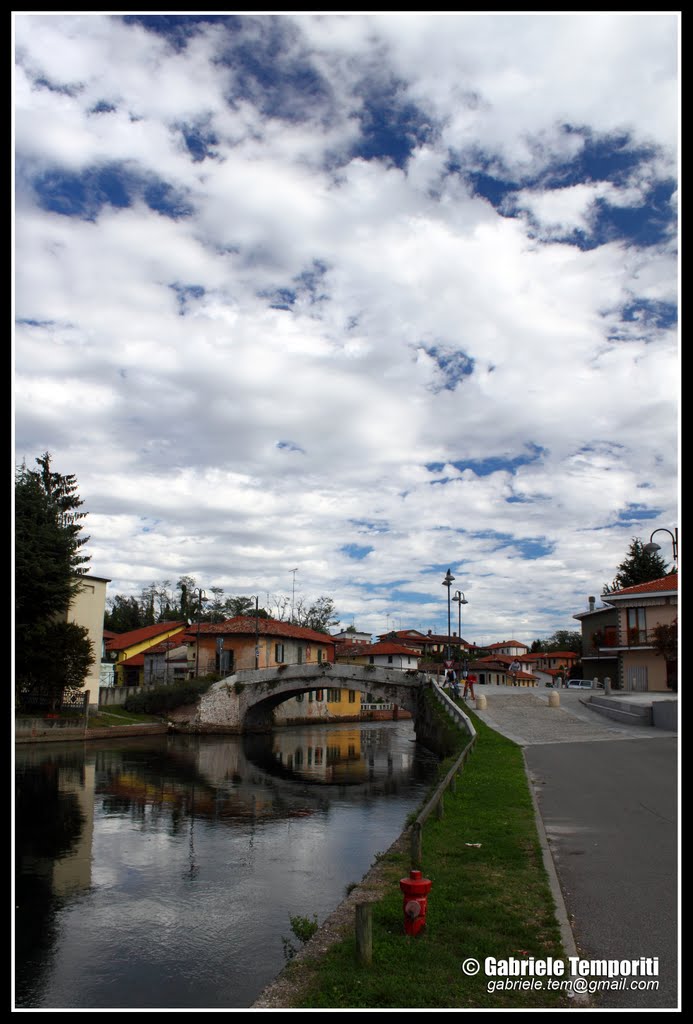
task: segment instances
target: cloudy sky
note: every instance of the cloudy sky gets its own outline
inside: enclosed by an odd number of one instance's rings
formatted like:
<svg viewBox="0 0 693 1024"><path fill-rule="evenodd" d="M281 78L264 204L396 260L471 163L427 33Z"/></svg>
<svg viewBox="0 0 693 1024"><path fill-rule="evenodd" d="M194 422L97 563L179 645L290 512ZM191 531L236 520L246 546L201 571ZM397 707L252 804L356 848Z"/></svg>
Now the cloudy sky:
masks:
<svg viewBox="0 0 693 1024"><path fill-rule="evenodd" d="M342 624L377 634L393 627L447 631L446 568L465 597L461 634L469 641L531 640L579 626L572 617L611 580L632 539L679 525L678 185L680 13L210 15L14 13L14 463L51 451L56 472L75 474L84 503L92 573L109 578L108 594L138 595L149 583L189 576L232 595L332 596ZM661 533L662 555L671 562L671 540Z"/></svg>

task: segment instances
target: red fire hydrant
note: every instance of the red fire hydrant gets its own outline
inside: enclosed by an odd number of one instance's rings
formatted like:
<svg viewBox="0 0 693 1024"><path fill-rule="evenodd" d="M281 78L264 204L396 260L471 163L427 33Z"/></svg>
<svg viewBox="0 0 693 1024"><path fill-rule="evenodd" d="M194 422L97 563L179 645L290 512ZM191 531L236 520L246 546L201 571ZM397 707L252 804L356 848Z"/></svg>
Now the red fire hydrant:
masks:
<svg viewBox="0 0 693 1024"><path fill-rule="evenodd" d="M403 900L404 924L405 932L409 935L415 935L426 926L427 896L432 886L432 880L422 878L422 871L411 869L409 878L402 878L399 884L404 895Z"/></svg>

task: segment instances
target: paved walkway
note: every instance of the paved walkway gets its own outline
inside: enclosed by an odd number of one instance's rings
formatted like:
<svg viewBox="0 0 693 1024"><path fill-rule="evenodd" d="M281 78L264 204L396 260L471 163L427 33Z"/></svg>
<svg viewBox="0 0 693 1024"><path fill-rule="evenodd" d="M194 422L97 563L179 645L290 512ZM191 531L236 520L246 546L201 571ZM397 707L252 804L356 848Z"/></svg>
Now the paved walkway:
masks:
<svg viewBox="0 0 693 1024"><path fill-rule="evenodd" d="M658 975L644 980L658 982L655 989L630 988L633 978L615 980L626 987L597 990L590 997L594 1009L679 1009L678 944L679 891L678 886L678 734L650 726L619 723L585 706L583 692L560 690L560 707L549 707L549 690L479 686L476 695L485 694L488 709L478 712L473 701L469 706L492 728L521 745L537 812L537 824L567 953L582 958L632 961L642 957L657 958ZM628 701L672 700L671 694L628 694Z"/></svg>
<svg viewBox="0 0 693 1024"><path fill-rule="evenodd" d="M608 740L635 738L644 739L677 735L660 729L617 722L586 706L587 695L583 691L562 689L557 691L546 688L500 687L476 685L476 696L483 694L487 700L487 710L476 710L475 701L469 701L469 705L481 719L494 729L523 746L545 743ZM650 703L658 699L672 700L672 694L628 694L628 702ZM549 707L550 693L560 694L560 707ZM594 693L603 697L603 689Z"/></svg>

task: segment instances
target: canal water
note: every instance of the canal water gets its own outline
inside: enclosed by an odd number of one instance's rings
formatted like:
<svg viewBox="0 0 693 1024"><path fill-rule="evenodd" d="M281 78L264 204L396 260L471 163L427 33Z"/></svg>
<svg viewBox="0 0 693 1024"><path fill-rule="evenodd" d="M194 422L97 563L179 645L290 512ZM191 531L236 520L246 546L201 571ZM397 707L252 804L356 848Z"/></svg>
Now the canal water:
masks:
<svg viewBox="0 0 693 1024"><path fill-rule="evenodd" d="M403 829L408 813L419 806L435 777L437 759L415 743L412 721L299 726L256 737L178 735L16 746L15 759L14 1007L18 1009L228 1009L249 1007L284 966L291 948L301 945L291 930L291 917L315 918L320 925Z"/></svg>

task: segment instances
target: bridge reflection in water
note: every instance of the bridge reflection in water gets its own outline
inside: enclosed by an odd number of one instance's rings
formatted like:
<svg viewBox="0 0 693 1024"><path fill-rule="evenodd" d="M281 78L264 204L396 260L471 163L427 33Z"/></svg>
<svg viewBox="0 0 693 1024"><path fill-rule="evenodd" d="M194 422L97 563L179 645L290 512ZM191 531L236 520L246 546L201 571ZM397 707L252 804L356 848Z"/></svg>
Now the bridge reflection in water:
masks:
<svg viewBox="0 0 693 1024"><path fill-rule="evenodd" d="M344 896L346 885L363 877L378 852L387 848L401 832L408 814L421 803L435 774L437 759L415 744L412 722L287 727L273 735L223 736L175 735L124 740L18 746L16 752L16 890L15 894L16 1006L22 1009L247 1008L284 965L284 937L290 937L290 915L327 917Z"/></svg>

